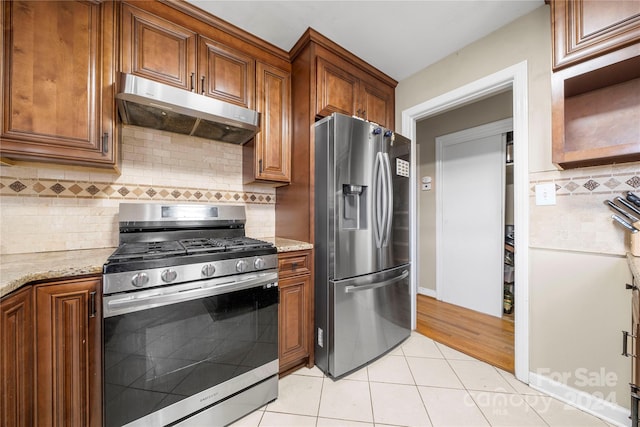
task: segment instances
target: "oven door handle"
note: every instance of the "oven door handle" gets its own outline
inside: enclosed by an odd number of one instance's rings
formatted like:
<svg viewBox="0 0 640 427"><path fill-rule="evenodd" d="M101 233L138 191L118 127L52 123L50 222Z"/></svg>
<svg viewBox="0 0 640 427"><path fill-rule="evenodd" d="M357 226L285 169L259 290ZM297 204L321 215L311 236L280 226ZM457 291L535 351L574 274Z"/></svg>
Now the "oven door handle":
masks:
<svg viewBox="0 0 640 427"><path fill-rule="evenodd" d="M242 279L228 277L198 282L153 289L131 293L110 295L103 298L103 314L105 318L144 310L207 297L271 284L277 287L277 272L264 272L257 274L244 275Z"/></svg>

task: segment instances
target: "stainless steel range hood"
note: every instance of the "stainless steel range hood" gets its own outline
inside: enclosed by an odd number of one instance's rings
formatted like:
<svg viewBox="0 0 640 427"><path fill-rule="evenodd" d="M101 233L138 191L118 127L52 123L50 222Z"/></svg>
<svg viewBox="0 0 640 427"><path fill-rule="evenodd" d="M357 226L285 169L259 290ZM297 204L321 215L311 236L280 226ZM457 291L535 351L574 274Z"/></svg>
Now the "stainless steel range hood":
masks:
<svg viewBox="0 0 640 427"><path fill-rule="evenodd" d="M252 110L137 76L129 74L122 74L121 88L122 92L116 95L119 112L123 123L133 125L200 137L220 141L238 144L245 144L259 131L260 114Z"/></svg>

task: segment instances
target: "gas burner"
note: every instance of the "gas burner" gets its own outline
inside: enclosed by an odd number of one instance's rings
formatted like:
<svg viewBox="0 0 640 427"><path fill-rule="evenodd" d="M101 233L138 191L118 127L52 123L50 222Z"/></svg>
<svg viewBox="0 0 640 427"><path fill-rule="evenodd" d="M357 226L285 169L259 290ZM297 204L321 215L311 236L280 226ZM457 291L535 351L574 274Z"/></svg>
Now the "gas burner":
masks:
<svg viewBox="0 0 640 427"><path fill-rule="evenodd" d="M180 240L180 243L186 248L187 254L206 253L217 252L221 252L225 250L224 246L218 246L211 243L211 239L201 238L195 239L188 239Z"/></svg>
<svg viewBox="0 0 640 427"><path fill-rule="evenodd" d="M231 251L246 250L271 247L274 246L270 243L246 237L232 237L228 238L224 238L210 239L216 245L220 245L224 246L227 251Z"/></svg>
<svg viewBox="0 0 640 427"><path fill-rule="evenodd" d="M111 255L110 259L115 260L152 259L180 255L184 255L186 252L184 247L177 241L161 241L157 242L146 242L124 243Z"/></svg>

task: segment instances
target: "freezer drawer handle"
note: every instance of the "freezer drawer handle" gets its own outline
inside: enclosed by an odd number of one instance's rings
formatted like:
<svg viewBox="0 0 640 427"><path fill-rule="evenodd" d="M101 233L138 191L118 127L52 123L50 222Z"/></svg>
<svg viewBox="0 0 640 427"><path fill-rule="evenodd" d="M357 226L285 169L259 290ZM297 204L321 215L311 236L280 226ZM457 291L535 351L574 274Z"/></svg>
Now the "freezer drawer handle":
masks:
<svg viewBox="0 0 640 427"><path fill-rule="evenodd" d="M629 337L634 338L636 338L636 336L631 334L630 333L626 331L622 331L623 342L623 346L622 355L626 357L637 357L637 355L628 353L628 339Z"/></svg>
<svg viewBox="0 0 640 427"><path fill-rule="evenodd" d="M374 289L386 286L397 282L406 278L409 274L409 270L404 270L401 275L391 279L376 283L367 285L351 285L345 287L345 292L350 293L367 290Z"/></svg>

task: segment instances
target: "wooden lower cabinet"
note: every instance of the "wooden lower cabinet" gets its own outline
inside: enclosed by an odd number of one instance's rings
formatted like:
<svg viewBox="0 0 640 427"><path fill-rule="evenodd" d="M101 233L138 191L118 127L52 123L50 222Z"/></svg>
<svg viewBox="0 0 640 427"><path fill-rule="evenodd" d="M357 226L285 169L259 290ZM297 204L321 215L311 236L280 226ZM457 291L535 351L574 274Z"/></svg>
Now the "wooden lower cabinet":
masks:
<svg viewBox="0 0 640 427"><path fill-rule="evenodd" d="M101 360L101 277L90 277L50 282L26 287L4 299L0 305L2 319L0 343L2 348L2 378L4 390L0 397L3 409L0 421L0 425L93 426L102 425Z"/></svg>
<svg viewBox="0 0 640 427"><path fill-rule="evenodd" d="M312 367L314 363L313 318L313 289L311 273L311 251L296 251L279 254L279 287L280 293L279 316L279 369L281 377L303 366Z"/></svg>
<svg viewBox="0 0 640 427"><path fill-rule="evenodd" d="M10 297L0 302L0 389L0 426L33 426L33 328L32 295L31 288L18 291Z"/></svg>

